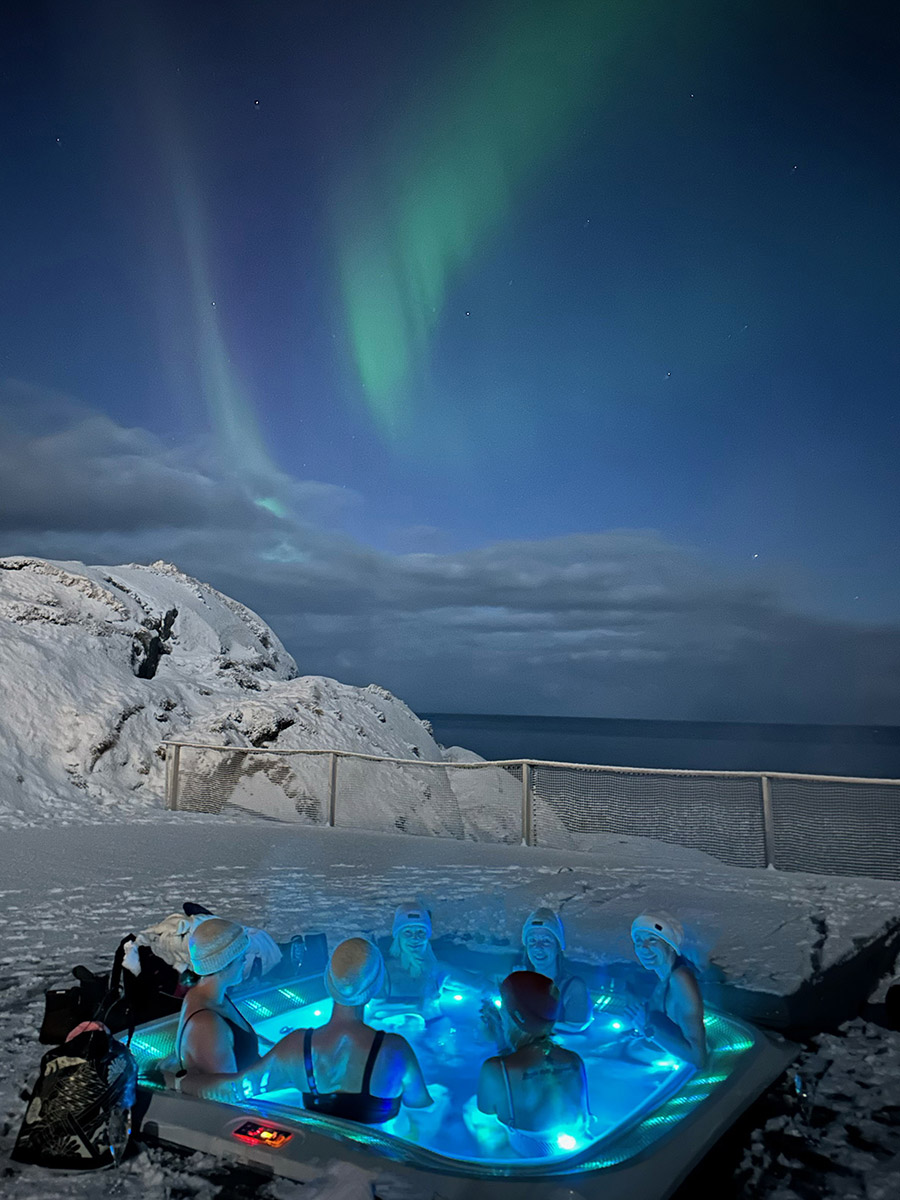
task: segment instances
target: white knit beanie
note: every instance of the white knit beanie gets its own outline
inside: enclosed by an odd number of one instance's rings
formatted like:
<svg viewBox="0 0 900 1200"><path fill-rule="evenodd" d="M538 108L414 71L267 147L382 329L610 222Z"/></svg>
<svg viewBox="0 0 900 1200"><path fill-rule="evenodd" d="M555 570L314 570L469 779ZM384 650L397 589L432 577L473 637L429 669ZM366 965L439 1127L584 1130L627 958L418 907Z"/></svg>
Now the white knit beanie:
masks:
<svg viewBox="0 0 900 1200"><path fill-rule="evenodd" d="M650 913L645 912L636 917L632 924L631 931L632 938L638 933L645 933L656 937L667 944L679 954L684 943L684 931L682 926L676 918L664 912Z"/></svg>
<svg viewBox="0 0 900 1200"><path fill-rule="evenodd" d="M424 907L414 902L405 902L396 909L392 927L392 936L396 938L403 929L410 928L421 928L425 930L426 936L430 939L432 935L432 922L430 912Z"/></svg>
<svg viewBox="0 0 900 1200"><path fill-rule="evenodd" d="M533 930L541 929L551 933L558 943L561 951L565 949L565 937L563 925L558 915L551 909L547 907L540 907L530 915L523 926L522 935L522 941L524 946L528 935Z"/></svg>
<svg viewBox="0 0 900 1200"><path fill-rule="evenodd" d="M243 926L223 918L211 917L196 925L189 936L188 947L192 969L199 975L204 976L213 974L223 969L245 953L250 945L250 939Z"/></svg>

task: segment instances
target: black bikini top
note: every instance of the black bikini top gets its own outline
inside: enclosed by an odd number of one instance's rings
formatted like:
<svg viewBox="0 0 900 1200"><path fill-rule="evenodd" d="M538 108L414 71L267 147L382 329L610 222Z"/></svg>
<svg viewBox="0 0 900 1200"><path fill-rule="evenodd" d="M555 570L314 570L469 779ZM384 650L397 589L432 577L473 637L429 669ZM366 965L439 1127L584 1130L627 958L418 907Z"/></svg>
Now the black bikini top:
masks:
<svg viewBox="0 0 900 1200"><path fill-rule="evenodd" d="M376 1031L366 1062L360 1092L343 1092L319 1093L315 1083L312 1059L312 1029L307 1029L304 1034L303 1051L308 1091L303 1092L303 1102L306 1109L327 1115L368 1124L381 1124L395 1117L400 1111L401 1097L386 1098L373 1096L370 1091L372 1072L385 1036L384 1030Z"/></svg>
<svg viewBox="0 0 900 1200"><path fill-rule="evenodd" d="M232 1035L236 1072L244 1072L257 1062L260 1058L258 1041L256 1033L251 1029L246 1028L231 1019L218 1009L208 1009L198 1008L187 1017L183 1023L179 1032L178 1049L178 1061L183 1064L181 1057L181 1047L185 1029L190 1020L198 1013L208 1011L213 1012L223 1020L228 1025Z"/></svg>

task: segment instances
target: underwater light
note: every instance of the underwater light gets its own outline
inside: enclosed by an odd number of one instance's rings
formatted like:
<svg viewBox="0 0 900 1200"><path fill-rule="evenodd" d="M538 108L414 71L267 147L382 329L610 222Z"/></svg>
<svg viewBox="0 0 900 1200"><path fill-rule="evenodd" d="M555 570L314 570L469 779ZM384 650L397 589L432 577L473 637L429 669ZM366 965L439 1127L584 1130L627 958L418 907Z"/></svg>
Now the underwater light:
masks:
<svg viewBox="0 0 900 1200"><path fill-rule="evenodd" d="M313 1013L314 1017L318 1017L322 1015L321 1009L315 1009Z"/></svg>
<svg viewBox="0 0 900 1200"><path fill-rule="evenodd" d="M232 1136L239 1140L252 1145L261 1145L273 1149L279 1149L292 1139L293 1133L273 1126L252 1121L246 1121L232 1132Z"/></svg>
<svg viewBox="0 0 900 1200"><path fill-rule="evenodd" d="M659 1068L675 1068L681 1065L678 1060L671 1058L663 1058L654 1061L652 1066Z"/></svg>
<svg viewBox="0 0 900 1200"><path fill-rule="evenodd" d="M503 1007L502 1006L502 1000L499 998L495 998L493 1002L497 1008Z"/></svg>
<svg viewBox="0 0 900 1200"><path fill-rule="evenodd" d="M462 1001L463 999L463 995L459 994L455 994L452 998L456 1001Z"/></svg>
<svg viewBox="0 0 900 1200"><path fill-rule="evenodd" d="M306 1003L306 998L294 990L289 988L280 988L280 994L287 999L301 1005Z"/></svg>
<svg viewBox="0 0 900 1200"><path fill-rule="evenodd" d="M623 1023L620 1021L611 1021L611 1027L616 1030L621 1030L623 1027Z"/></svg>
<svg viewBox="0 0 900 1200"><path fill-rule="evenodd" d="M574 1150L578 1145L576 1138L567 1133L560 1133L556 1139L557 1145L561 1150L568 1151Z"/></svg>

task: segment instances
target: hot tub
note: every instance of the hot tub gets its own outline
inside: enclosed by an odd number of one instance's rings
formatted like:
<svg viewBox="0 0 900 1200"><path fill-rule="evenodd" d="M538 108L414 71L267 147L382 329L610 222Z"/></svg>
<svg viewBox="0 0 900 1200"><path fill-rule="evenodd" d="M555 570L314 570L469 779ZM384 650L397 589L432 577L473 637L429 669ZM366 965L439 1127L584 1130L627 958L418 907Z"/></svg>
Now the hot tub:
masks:
<svg viewBox="0 0 900 1200"><path fill-rule="evenodd" d="M700 1073L671 1057L634 1042L623 1018L624 999L614 991L594 993L593 1021L584 1033L559 1036L559 1041L577 1051L585 1061L593 1119L589 1131L559 1129L555 1153L539 1159L522 1159L510 1146L500 1123L477 1112L473 1101L481 1062L496 1051L485 1038L479 1012L484 990L453 983L441 993L441 1017L426 1024L420 1014L373 1000L365 1017L374 1026L403 1033L417 1051L427 1082L441 1085L442 1111L439 1120L413 1129L406 1114L376 1128L304 1111L299 1089L248 1095L240 1107L199 1100L169 1091L158 1083L161 1067L172 1065L177 1017L138 1027L130 1044L139 1066L144 1105L140 1126L146 1135L191 1148L234 1155L280 1175L305 1181L321 1174L321 1161L339 1157L396 1177L398 1173L419 1178L423 1196L470 1196L473 1178L494 1182L504 1195L539 1200L565 1184L577 1196L621 1200L662 1200L755 1097L782 1072L795 1053L795 1046L718 1012L706 1012L709 1065ZM293 1030L325 1024L332 1009L320 975L237 994L234 1000L265 1043L273 1043Z"/></svg>

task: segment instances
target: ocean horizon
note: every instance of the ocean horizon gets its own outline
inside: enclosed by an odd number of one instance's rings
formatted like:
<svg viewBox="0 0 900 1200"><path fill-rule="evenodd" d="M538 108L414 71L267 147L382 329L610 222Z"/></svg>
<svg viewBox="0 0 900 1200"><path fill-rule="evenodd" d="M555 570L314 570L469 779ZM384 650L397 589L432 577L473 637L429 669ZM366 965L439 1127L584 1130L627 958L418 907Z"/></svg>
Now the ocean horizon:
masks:
<svg viewBox="0 0 900 1200"><path fill-rule="evenodd" d="M788 772L900 779L900 730L899 726L782 724L450 713L421 713L433 726L435 739L444 746L461 745L491 760L527 758L538 760L656 768Z"/></svg>

